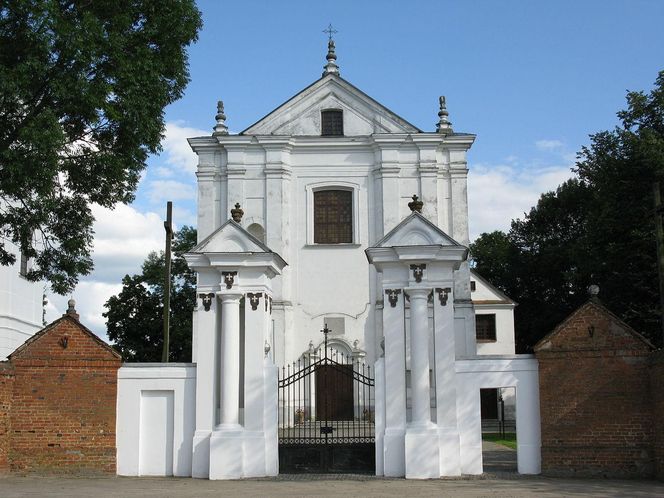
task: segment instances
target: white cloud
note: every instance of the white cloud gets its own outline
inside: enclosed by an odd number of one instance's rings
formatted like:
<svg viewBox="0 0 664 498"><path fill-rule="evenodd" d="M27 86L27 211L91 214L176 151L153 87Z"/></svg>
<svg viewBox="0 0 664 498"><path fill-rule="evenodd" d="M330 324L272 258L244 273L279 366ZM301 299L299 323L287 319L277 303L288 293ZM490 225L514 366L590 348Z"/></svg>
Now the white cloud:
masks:
<svg viewBox="0 0 664 498"><path fill-rule="evenodd" d="M564 145L562 141L553 139L551 140L543 139L535 142L536 147L541 150L552 151L561 149Z"/></svg>
<svg viewBox="0 0 664 498"><path fill-rule="evenodd" d="M156 180L149 182L148 197L151 203L161 203L168 200L192 200L196 198L196 191L194 185L174 180Z"/></svg>
<svg viewBox="0 0 664 498"><path fill-rule="evenodd" d="M75 307L80 316L81 323L90 329L107 342L109 341L106 332L105 318L101 315L105 311L104 304L111 296L118 294L122 288L121 283L113 284L101 282L84 280L80 282L71 296L65 296L51 295L47 298L49 302L46 309L46 320L49 322L58 318L66 311L68 299L73 298L76 302Z"/></svg>
<svg viewBox="0 0 664 498"><path fill-rule="evenodd" d="M101 316L104 311L103 305L110 296L118 293L121 289L121 281L125 274L135 274L140 272L142 263L150 252L163 249L165 239L162 216L152 212L141 213L132 206L119 205L113 210L94 205L92 210L96 220L94 224L95 235L94 239L93 258L95 267L93 273L81 279L71 296L78 302L76 306L83 324L105 339L105 319ZM69 296L59 296L48 293L47 320L51 321L65 313Z"/></svg>
<svg viewBox="0 0 664 498"><path fill-rule="evenodd" d="M195 173L197 165L197 156L191 149L186 138L201 136L211 135L211 131L207 130L202 130L190 127L184 126L179 122L167 122L165 128L165 136L162 144L166 157L165 161L171 168L180 172Z"/></svg>
<svg viewBox="0 0 664 498"><path fill-rule="evenodd" d="M496 230L508 231L512 219L523 218L524 213L529 211L537 202L542 193L553 190L559 185L573 176L569 165L551 166L534 169L516 169L511 166L500 165L494 166L482 164L478 164L470 167L468 184L470 236L471 240L475 239L479 234Z"/></svg>

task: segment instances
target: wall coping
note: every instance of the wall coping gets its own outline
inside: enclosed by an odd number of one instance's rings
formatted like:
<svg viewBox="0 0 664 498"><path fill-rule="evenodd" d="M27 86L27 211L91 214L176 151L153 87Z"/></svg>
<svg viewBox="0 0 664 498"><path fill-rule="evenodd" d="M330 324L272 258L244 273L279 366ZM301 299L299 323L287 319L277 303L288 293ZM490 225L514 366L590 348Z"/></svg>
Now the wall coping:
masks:
<svg viewBox="0 0 664 498"><path fill-rule="evenodd" d="M538 371L538 361L534 355L487 355L486 357L470 359L458 360L455 363L455 369L457 373L483 372Z"/></svg>
<svg viewBox="0 0 664 498"><path fill-rule="evenodd" d="M192 363L135 363L130 365L123 365L118 371L118 379L191 379L196 378L196 365Z"/></svg>

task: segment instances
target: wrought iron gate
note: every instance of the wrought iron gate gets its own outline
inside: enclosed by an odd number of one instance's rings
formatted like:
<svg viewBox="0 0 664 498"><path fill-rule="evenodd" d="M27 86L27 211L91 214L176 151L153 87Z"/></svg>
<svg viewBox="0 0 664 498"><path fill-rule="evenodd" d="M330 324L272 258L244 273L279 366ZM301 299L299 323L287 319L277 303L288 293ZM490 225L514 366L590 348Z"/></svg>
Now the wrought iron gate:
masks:
<svg viewBox="0 0 664 498"><path fill-rule="evenodd" d="M311 351L298 361L282 368L279 380L279 457L280 473L339 473L360 472L373 473L375 469L374 382L371 370L362 360L328 347L328 329L326 325L323 331L325 338L323 348Z"/></svg>

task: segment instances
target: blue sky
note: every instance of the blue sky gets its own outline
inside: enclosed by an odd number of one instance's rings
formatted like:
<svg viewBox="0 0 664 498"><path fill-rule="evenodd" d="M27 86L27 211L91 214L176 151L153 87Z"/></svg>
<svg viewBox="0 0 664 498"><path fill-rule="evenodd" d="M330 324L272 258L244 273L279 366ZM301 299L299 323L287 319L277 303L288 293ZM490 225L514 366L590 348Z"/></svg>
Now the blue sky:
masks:
<svg viewBox="0 0 664 498"><path fill-rule="evenodd" d="M469 193L471 238L487 230L507 229L512 218L522 216L544 191L550 190L569 177L575 153L588 141L589 134L617 125L616 112L624 107L626 90L649 90L664 64L664 2L658 0L496 1L269 1L234 2L209 0L198 2L205 22L198 43L189 48L191 81L183 98L166 109L167 126L163 154L152 157L134 203L111 212L96 209L95 272L83 280L74 294L85 323L104 337L103 302L119 289L123 274L137 272L148 251L162 248L166 200L174 200L176 225L195 224L195 159L184 138L212 132L217 99L224 99L230 131L240 131L321 76L327 40L322 30L331 22L336 29L337 60L343 77L421 129L433 132L437 118L438 95L446 95L454 130L478 134L469 156ZM49 306L49 317L58 316L66 306L66 298L53 297Z"/></svg>

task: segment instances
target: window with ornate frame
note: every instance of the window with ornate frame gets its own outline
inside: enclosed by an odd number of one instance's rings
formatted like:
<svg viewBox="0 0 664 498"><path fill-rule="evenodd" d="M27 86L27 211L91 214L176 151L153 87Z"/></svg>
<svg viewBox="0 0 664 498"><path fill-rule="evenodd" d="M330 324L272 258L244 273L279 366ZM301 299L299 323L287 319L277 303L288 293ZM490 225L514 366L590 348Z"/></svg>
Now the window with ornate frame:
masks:
<svg viewBox="0 0 664 498"><path fill-rule="evenodd" d="M306 186L307 196L307 245L350 245L359 244L359 219L358 215L359 199L359 186L353 183L335 181L337 182L322 182Z"/></svg>
<svg viewBox="0 0 664 498"><path fill-rule="evenodd" d="M496 342L496 314L480 314L475 316L476 322L476 338L478 342Z"/></svg>

